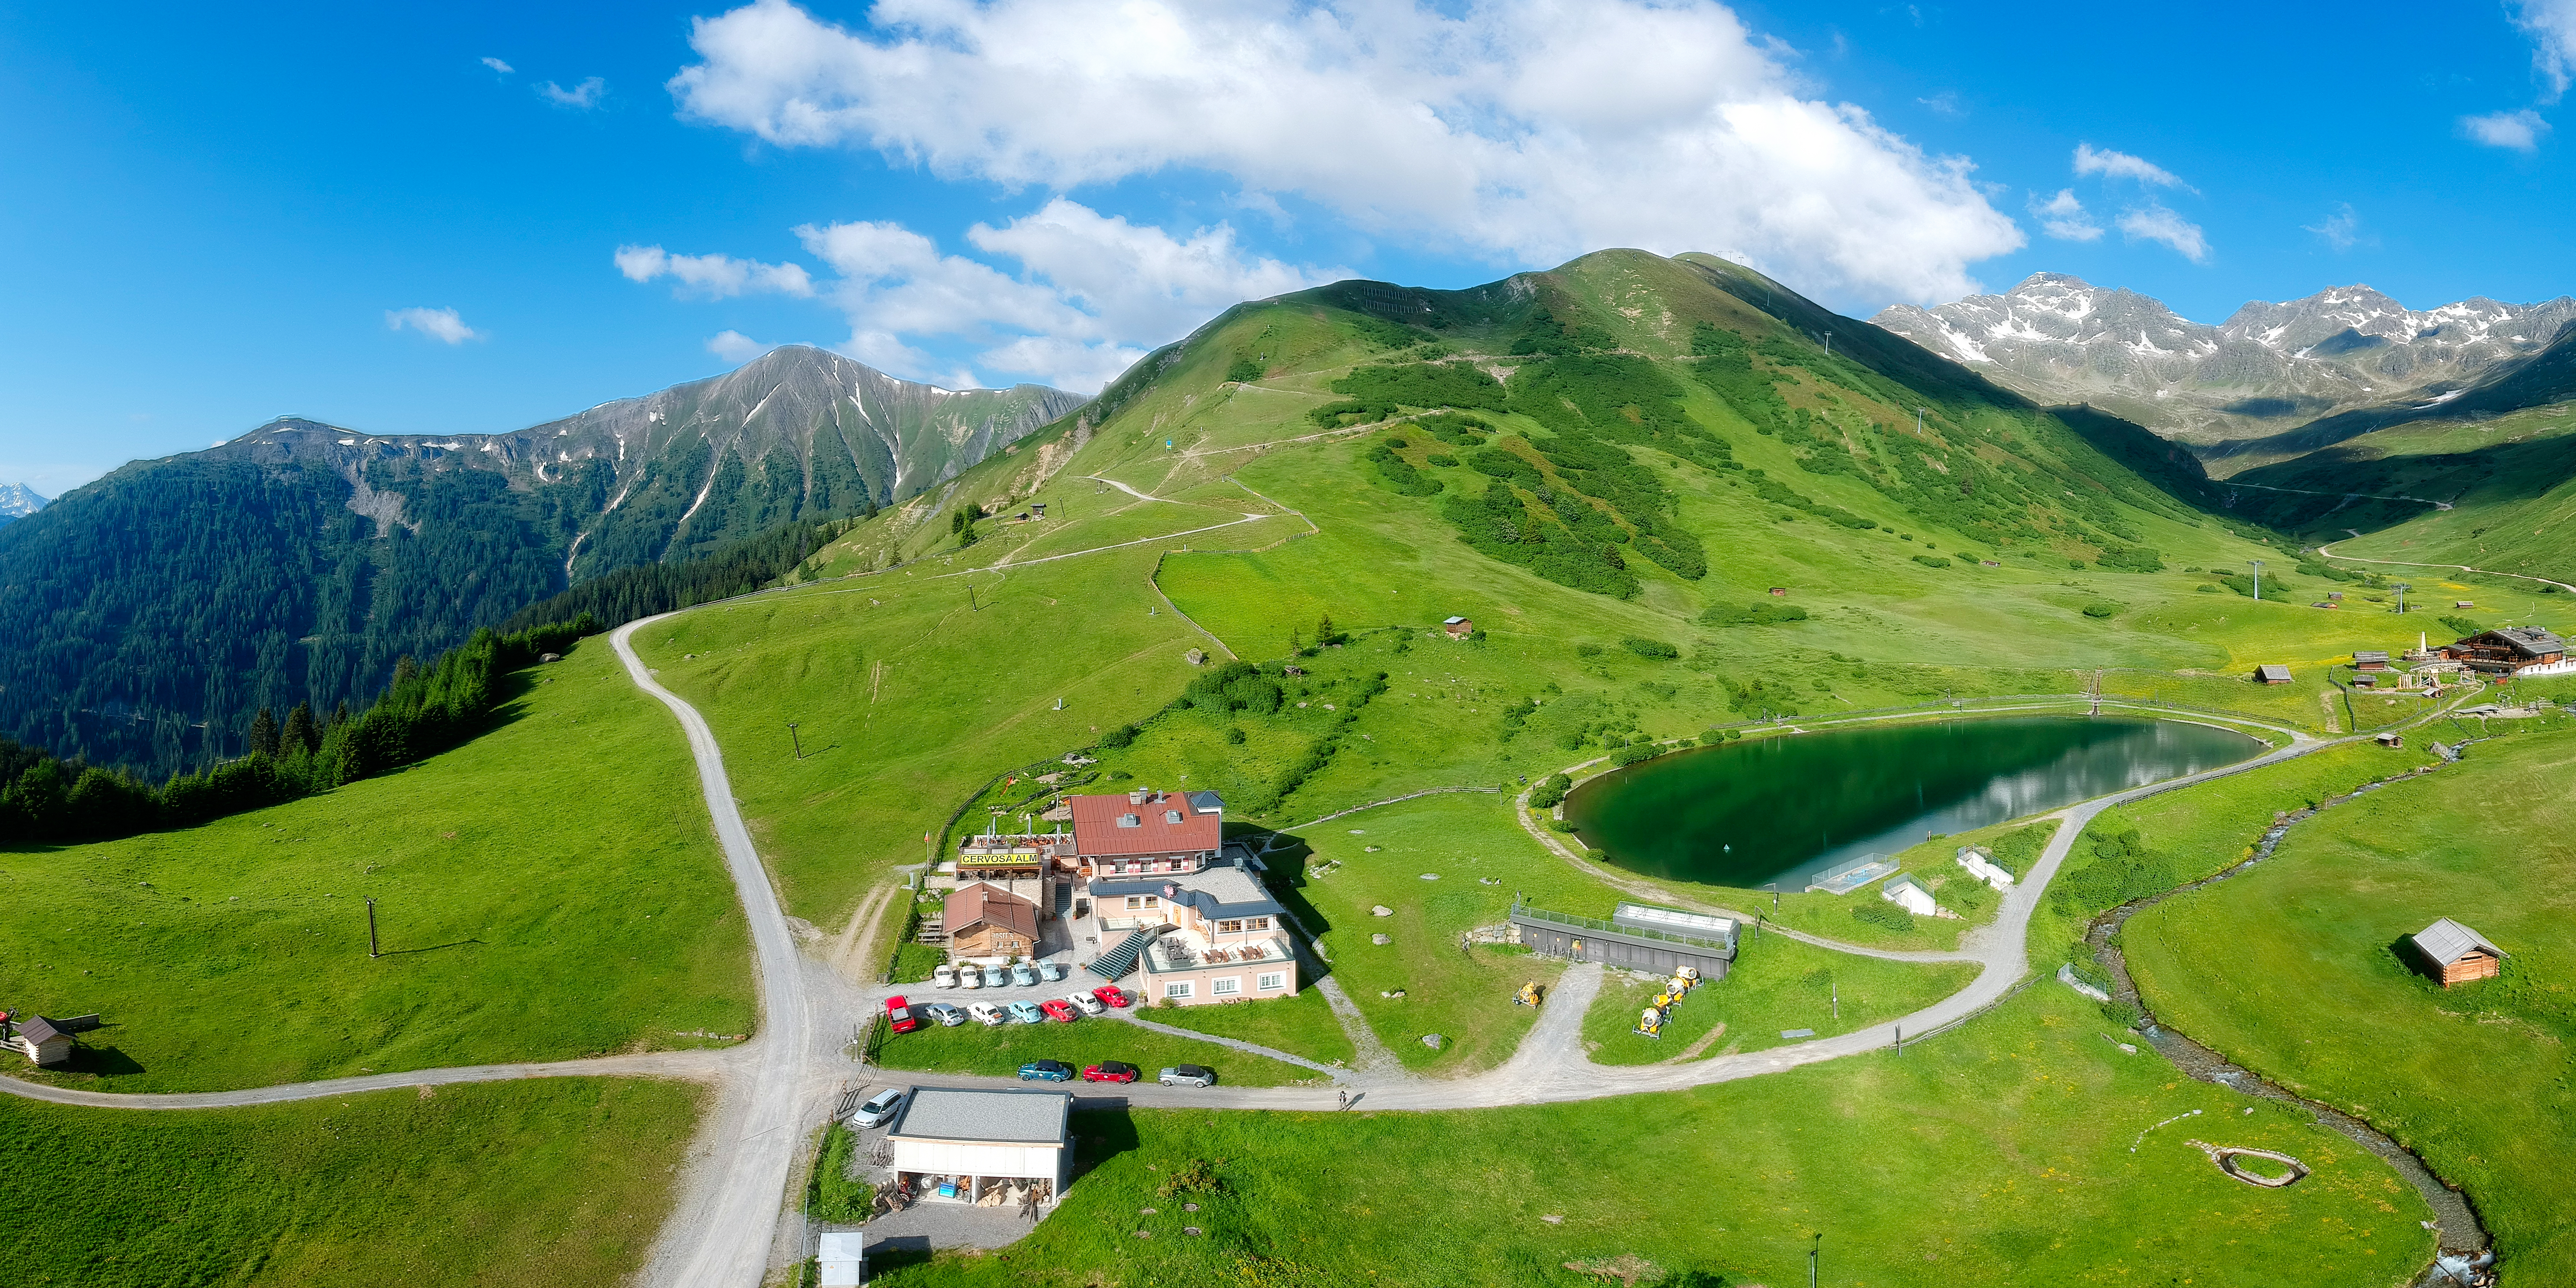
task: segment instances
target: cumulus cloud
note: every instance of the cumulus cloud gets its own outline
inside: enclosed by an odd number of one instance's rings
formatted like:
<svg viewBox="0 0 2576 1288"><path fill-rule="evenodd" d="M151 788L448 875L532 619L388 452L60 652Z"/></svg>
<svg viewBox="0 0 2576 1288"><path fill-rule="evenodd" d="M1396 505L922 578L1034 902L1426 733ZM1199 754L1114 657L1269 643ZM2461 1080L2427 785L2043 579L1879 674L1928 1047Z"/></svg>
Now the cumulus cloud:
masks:
<svg viewBox="0 0 2576 1288"><path fill-rule="evenodd" d="M606 89L604 79L593 75L568 90L551 80L542 82L535 87L536 92L555 105L580 110L587 110L596 106L603 99Z"/></svg>
<svg viewBox="0 0 2576 1288"><path fill-rule="evenodd" d="M514 73L515 69L512 65L497 57L486 56L480 59L481 64L494 72L507 75Z"/></svg>
<svg viewBox="0 0 2576 1288"><path fill-rule="evenodd" d="M2473 141L2488 146L2529 153L2536 152L2541 138L2550 128L2549 124L2534 111L2522 110L2462 117L2459 123L2464 135Z"/></svg>
<svg viewBox="0 0 2576 1288"><path fill-rule="evenodd" d="M486 338L484 333L467 326L455 308L437 308L413 307L388 311L384 314L388 328L397 331L409 329L452 346L459 345L469 340Z"/></svg>
<svg viewBox="0 0 2576 1288"><path fill-rule="evenodd" d="M861 145L948 177L1064 190L1175 169L1211 171L1247 194L1302 197L1388 238L1501 260L1547 262L1606 246L1718 251L1822 290L1947 300L1974 289L1966 266L2023 245L2022 231L1975 187L1965 159L1929 155L1852 106L1802 98L1785 49L1751 34L1731 11L1705 1L1575 0L1446 9L1421 0L1204 0L910 0L878 7L872 29L825 23L785 0L761 0L694 24L696 62L668 82L684 114L790 147Z"/></svg>
<svg viewBox="0 0 2576 1288"><path fill-rule="evenodd" d="M1245 252L1224 223L1180 237L1060 198L1001 227L977 224L966 239L985 254L1019 261L1017 276L980 260L942 251L932 239L895 223L868 220L797 228L806 248L837 274L824 292L849 319L853 334L843 349L860 360L901 375L953 384L975 383L971 370L931 376L932 360L912 342L922 339L957 339L979 347L977 367L1079 390L1097 389L1156 345L1170 341L1230 304L1316 285L1348 273L1297 267Z"/></svg>
<svg viewBox="0 0 2576 1288"><path fill-rule="evenodd" d="M2555 102L2571 85L2571 72L2576 72L2576 0L2522 0L2515 7L2514 21L2535 41L2534 63L2536 71L2549 86L2547 101Z"/></svg>
<svg viewBox="0 0 2576 1288"><path fill-rule="evenodd" d="M766 352L770 347L732 329L727 329L708 339L705 347L712 354L728 362L743 363Z"/></svg>
<svg viewBox="0 0 2576 1288"><path fill-rule="evenodd" d="M2140 157L2110 149L2095 150L2087 143L2079 143L2073 158L2073 172L2079 176L2099 174L2109 178L2126 178L2150 186L2176 187L2196 194L2198 190L2185 183L2172 173Z"/></svg>
<svg viewBox="0 0 2576 1288"><path fill-rule="evenodd" d="M2118 220L2118 226L2131 241L2159 241L2195 263L2207 262L2209 249L2202 229L2159 203L2151 203L2127 212Z"/></svg>
<svg viewBox="0 0 2576 1288"><path fill-rule="evenodd" d="M2090 218L2083 204L2070 189L2061 189L2055 196L2043 202L2033 193L2029 206L2030 213L2041 221L2042 230L2050 237L2062 240L2090 242L2102 236L2104 230Z"/></svg>
<svg viewBox="0 0 2576 1288"><path fill-rule="evenodd" d="M2337 209L2318 225L2301 227L2314 234L2329 247L2338 253L2347 251L2359 245L2376 245L2376 239L2363 234L2356 212L2349 203L2340 203Z"/></svg>
<svg viewBox="0 0 2576 1288"><path fill-rule="evenodd" d="M675 280L674 295L696 295L710 300L766 291L804 298L814 294L810 275L803 266L792 263L770 264L718 254L698 255L673 255L658 246L620 245L613 258L623 276L640 283L667 276Z"/></svg>

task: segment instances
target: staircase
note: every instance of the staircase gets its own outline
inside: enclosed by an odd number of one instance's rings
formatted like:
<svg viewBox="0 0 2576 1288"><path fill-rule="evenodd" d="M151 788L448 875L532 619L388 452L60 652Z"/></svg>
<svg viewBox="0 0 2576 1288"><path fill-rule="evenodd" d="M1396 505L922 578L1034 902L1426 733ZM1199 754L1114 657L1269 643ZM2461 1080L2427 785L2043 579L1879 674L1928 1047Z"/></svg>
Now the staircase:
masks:
<svg viewBox="0 0 2576 1288"><path fill-rule="evenodd" d="M1086 969L1103 980L1116 981L1134 968L1150 940L1165 927L1157 926L1133 931L1129 935L1088 964Z"/></svg>

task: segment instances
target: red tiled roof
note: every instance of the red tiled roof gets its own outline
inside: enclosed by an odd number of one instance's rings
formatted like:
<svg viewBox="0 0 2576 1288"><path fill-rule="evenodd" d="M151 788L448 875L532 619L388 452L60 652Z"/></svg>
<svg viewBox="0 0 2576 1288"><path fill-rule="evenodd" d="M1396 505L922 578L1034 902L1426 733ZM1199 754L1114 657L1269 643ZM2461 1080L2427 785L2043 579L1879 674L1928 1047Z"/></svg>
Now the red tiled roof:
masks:
<svg viewBox="0 0 2576 1288"><path fill-rule="evenodd" d="M1130 795L1078 795L1065 798L1071 809L1077 853L1084 857L1190 853L1217 850L1221 844L1221 814L1197 812L1183 794L1150 792L1142 803L1133 802ZM1121 818L1133 815L1135 826L1119 826Z"/></svg>

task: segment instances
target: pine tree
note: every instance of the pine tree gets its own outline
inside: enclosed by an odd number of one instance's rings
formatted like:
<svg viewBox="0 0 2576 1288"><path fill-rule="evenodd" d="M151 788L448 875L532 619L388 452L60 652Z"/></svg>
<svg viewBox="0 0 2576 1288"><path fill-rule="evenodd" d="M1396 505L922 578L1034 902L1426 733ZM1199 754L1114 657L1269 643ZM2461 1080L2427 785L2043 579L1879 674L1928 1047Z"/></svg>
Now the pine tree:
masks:
<svg viewBox="0 0 2576 1288"><path fill-rule="evenodd" d="M320 733L309 701L297 705L291 712L285 724L282 739L284 751L289 755L299 749L309 755L320 747Z"/></svg>
<svg viewBox="0 0 2576 1288"><path fill-rule="evenodd" d="M1292 628L1290 640L1290 657L1303 656L1304 646L1300 633Z"/></svg>
<svg viewBox="0 0 2576 1288"><path fill-rule="evenodd" d="M1319 645L1329 645L1339 637L1328 611L1321 616L1318 624L1316 640Z"/></svg>
<svg viewBox="0 0 2576 1288"><path fill-rule="evenodd" d="M258 710L250 729L250 751L252 755L274 758L279 754L279 726L270 709L263 707Z"/></svg>

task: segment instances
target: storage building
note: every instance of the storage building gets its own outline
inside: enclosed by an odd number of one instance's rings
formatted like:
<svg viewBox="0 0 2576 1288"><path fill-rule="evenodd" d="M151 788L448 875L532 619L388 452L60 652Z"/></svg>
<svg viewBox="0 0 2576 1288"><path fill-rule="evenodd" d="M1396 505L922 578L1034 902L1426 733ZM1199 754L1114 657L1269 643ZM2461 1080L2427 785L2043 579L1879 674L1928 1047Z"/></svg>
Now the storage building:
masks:
<svg viewBox="0 0 2576 1288"><path fill-rule="evenodd" d="M1516 901L1510 909L1508 925L1517 942L1537 953L1669 975L1682 965L1694 966L1705 980L1723 979L1737 954L1739 924L1732 919L1626 902L1619 903L1608 920L1534 909Z"/></svg>
<svg viewBox="0 0 2576 1288"><path fill-rule="evenodd" d="M71 1037L54 1022L42 1016L36 1016L13 1026L13 1032L7 1043L39 1066L56 1066L69 1062L73 1045Z"/></svg>
<svg viewBox="0 0 2576 1288"><path fill-rule="evenodd" d="M2497 976L2505 952L2471 929L2448 918L2442 918L2412 937L2415 950L2429 969L2436 973L2445 988L2465 982Z"/></svg>
<svg viewBox="0 0 2576 1288"><path fill-rule="evenodd" d="M2256 678L2262 684L2288 684L2293 682L2291 671L2286 665L2276 664L2264 664L2257 667Z"/></svg>
<svg viewBox="0 0 2576 1288"><path fill-rule="evenodd" d="M824 1288L852 1288L865 1282L864 1244L865 1236L862 1231L826 1232L820 1236L818 1251L819 1284Z"/></svg>
<svg viewBox="0 0 2576 1288"><path fill-rule="evenodd" d="M1057 1201L1072 1178L1072 1144L1068 1125L1072 1095L1051 1091L1004 1089L986 1090L922 1087L914 1089L889 1125L887 1135L896 1182L921 1200L1015 1207L1033 1193L1041 1205Z"/></svg>

